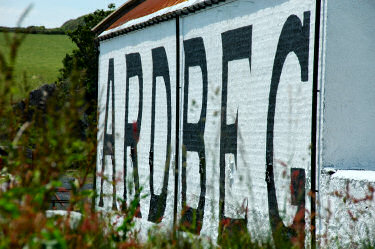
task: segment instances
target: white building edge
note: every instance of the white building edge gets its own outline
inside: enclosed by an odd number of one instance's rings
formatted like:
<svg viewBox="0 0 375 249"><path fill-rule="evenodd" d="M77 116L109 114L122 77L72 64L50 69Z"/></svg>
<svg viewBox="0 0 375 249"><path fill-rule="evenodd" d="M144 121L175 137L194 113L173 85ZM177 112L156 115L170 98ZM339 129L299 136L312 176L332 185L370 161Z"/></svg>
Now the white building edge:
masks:
<svg viewBox="0 0 375 249"><path fill-rule="evenodd" d="M375 204L373 198L375 179L375 48L375 2L371 0L321 0L319 67L318 97L317 107L316 182L317 236L323 248L327 241L331 246L350 243L354 246L366 240L373 241L374 235L373 228L375 224ZM132 35L132 30L147 29L153 22L157 23L182 13L189 7L209 1L195 0L190 0L174 6L160 10L150 15L129 21L116 28L104 31L98 37L101 48L104 43L112 43L112 37ZM304 1L266 1L271 6L277 6L290 2L303 5ZM226 1L218 6L229 4L237 1Z"/></svg>

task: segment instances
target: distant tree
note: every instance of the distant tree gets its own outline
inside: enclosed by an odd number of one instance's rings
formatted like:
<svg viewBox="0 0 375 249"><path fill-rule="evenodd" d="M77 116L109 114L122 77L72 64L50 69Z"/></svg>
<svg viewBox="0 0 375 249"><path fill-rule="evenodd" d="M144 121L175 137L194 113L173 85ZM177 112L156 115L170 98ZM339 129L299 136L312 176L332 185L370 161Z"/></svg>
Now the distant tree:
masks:
<svg viewBox="0 0 375 249"><path fill-rule="evenodd" d="M96 113L97 99L98 64L98 48L95 39L96 35L90 30L106 17L114 11L110 7L110 10L97 10L94 12L85 16L83 22L75 30L66 32L72 41L77 45L77 49L73 50L71 54L67 54L63 60L63 67L60 71L59 81L69 84L69 77L75 72L80 72L79 77L80 86L84 87L86 92L85 97L86 102L89 103L88 114L92 114Z"/></svg>
<svg viewBox="0 0 375 249"><path fill-rule="evenodd" d="M108 6L108 9L111 10L115 10L116 7L114 3L110 3Z"/></svg>
<svg viewBox="0 0 375 249"><path fill-rule="evenodd" d="M65 22L61 27L65 32L72 31L73 31L77 29L79 25L84 25L84 17L86 16L82 16L75 19L72 19Z"/></svg>

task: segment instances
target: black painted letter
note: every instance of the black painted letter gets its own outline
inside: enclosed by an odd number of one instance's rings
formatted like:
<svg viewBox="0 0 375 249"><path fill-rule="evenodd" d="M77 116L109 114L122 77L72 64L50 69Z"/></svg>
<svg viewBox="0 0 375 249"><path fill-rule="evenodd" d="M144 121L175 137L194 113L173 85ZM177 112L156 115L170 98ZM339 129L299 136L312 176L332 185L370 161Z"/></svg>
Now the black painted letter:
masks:
<svg viewBox="0 0 375 249"><path fill-rule="evenodd" d="M103 207L104 204L103 199L103 186L105 167L106 161L106 157L110 155L112 163L112 168L113 200L112 209L115 210L116 208L116 185L115 178L116 172L115 168L114 145L115 137L114 139L115 129L115 109L114 86L114 58L109 59L108 73L107 94L105 114L104 136L102 158L101 186L100 192L99 207ZM108 134L108 123L109 101L111 97L112 104L111 112L112 125L111 130L111 134Z"/></svg>
<svg viewBox="0 0 375 249"><path fill-rule="evenodd" d="M127 197L127 188L126 184L127 166L127 154L126 156L127 149L130 145L131 151L131 158L133 166L133 175L135 190L135 197L139 202L140 198L139 178L138 171L138 165L137 144L138 144L141 126L142 115L143 95L143 74L142 69L141 58L139 53L126 54L126 70L127 74L126 79L126 87L125 120L125 130L124 153L124 200L126 203ZM137 119L135 123L129 123L128 118L129 96L129 79L134 76L138 76L139 88L139 107ZM138 205L139 211L136 215L137 217L142 218L139 206ZM132 98L132 101L137 101Z"/></svg>
<svg viewBox="0 0 375 249"><path fill-rule="evenodd" d="M279 214L276 193L273 170L273 158L274 146L273 142L274 132L274 121L276 105L276 98L282 70L286 59L289 53L294 52L299 60L301 71L301 80L304 82L308 81L309 38L310 26L310 12L305 12L303 27L299 18L292 14L287 20L284 25L280 36L274 61L269 98L267 123L266 152L266 177L268 196L269 214L273 237L275 238L275 243L278 241L283 243L298 235L298 233L304 233L305 191L305 174L304 169L292 169L291 187L299 186L297 191L292 192L292 205L298 205L297 213L291 227L286 227L283 222ZM302 218L296 219L303 214ZM300 224L304 226L301 228Z"/></svg>
<svg viewBox="0 0 375 249"><path fill-rule="evenodd" d="M164 47L159 47L152 50L153 68L152 102L151 136L151 140L149 160L150 168L150 190L151 194L149 215L148 216L148 220L157 223L161 222L165 211L167 195L169 174L170 163L171 147L171 121L172 117L171 104L171 90L169 70L168 62L166 53ZM156 79L159 75L163 77L166 91L167 105L167 133L166 156L164 168L164 174L162 191L160 195L154 194L153 174L154 172L154 149L155 129L156 85Z"/></svg>
<svg viewBox="0 0 375 249"><path fill-rule="evenodd" d="M204 135L207 106L207 90L208 86L207 69L206 54L203 39L199 37L184 41L185 62L184 79L183 130L182 168L182 211L181 224L183 228L193 233L199 234L203 223L206 188L206 174L205 151ZM186 205L186 163L187 151L198 153L199 159L200 187L201 189L199 201L197 210ZM188 113L189 75L189 67L193 67L195 66L199 66L202 73L202 87L203 91L202 102L202 107L198 123L188 123ZM194 82L195 86L199 82Z"/></svg>
<svg viewBox="0 0 375 249"><path fill-rule="evenodd" d="M220 224L219 225L219 234L222 234L224 229L232 230L235 229L246 229L247 225L247 214L245 214L245 219L236 219L225 217L225 154L233 154L235 159L235 163L237 167L237 136L238 114L238 110L236 116L235 124L227 124L227 105L228 83L228 65L230 61L242 59L248 59L250 68L251 70L251 58L252 36L252 26L246 26L232 30L221 33L223 54L222 59L222 94L221 117L220 153L220 188L219 211ZM224 227L223 224L227 224Z"/></svg>

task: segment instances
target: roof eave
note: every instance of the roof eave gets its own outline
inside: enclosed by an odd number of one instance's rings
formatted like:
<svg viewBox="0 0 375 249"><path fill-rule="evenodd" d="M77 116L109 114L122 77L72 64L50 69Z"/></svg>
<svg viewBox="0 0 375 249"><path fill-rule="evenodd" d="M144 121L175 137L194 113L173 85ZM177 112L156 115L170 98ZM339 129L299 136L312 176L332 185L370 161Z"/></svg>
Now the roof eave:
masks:
<svg viewBox="0 0 375 249"><path fill-rule="evenodd" d="M116 37L120 35L126 34L126 33L141 29L148 26L153 25L157 23L169 20L178 16L183 16L200 10L210 6L222 3L229 0L203 0L197 3L181 9L177 9L159 16L154 17L133 25L123 28L117 27L121 29L111 31L107 34L103 35L104 34L100 35L96 38L98 42ZM151 16L148 15L144 17ZM105 30L102 31L101 33Z"/></svg>
<svg viewBox="0 0 375 249"><path fill-rule="evenodd" d="M97 35L98 35L104 31L109 27L118 19L123 15L128 12L141 3L145 1L146 0L128 0L128 1L121 5L120 7L105 18L99 23L94 27L90 30L92 31Z"/></svg>

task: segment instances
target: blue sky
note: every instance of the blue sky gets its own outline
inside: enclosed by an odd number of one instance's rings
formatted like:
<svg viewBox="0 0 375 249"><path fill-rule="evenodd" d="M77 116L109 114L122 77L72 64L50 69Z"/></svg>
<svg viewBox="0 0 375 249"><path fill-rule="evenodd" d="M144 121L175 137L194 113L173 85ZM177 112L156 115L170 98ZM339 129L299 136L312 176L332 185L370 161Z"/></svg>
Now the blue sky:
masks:
<svg viewBox="0 0 375 249"><path fill-rule="evenodd" d="M108 4L113 3L118 7L128 0L0 0L0 26L8 26L12 27L16 26L18 19L26 8L33 3L33 7L24 20L21 26L28 26L32 25L39 26L44 26L49 28L59 27L67 20L75 18L93 11L97 9L107 9Z"/></svg>

